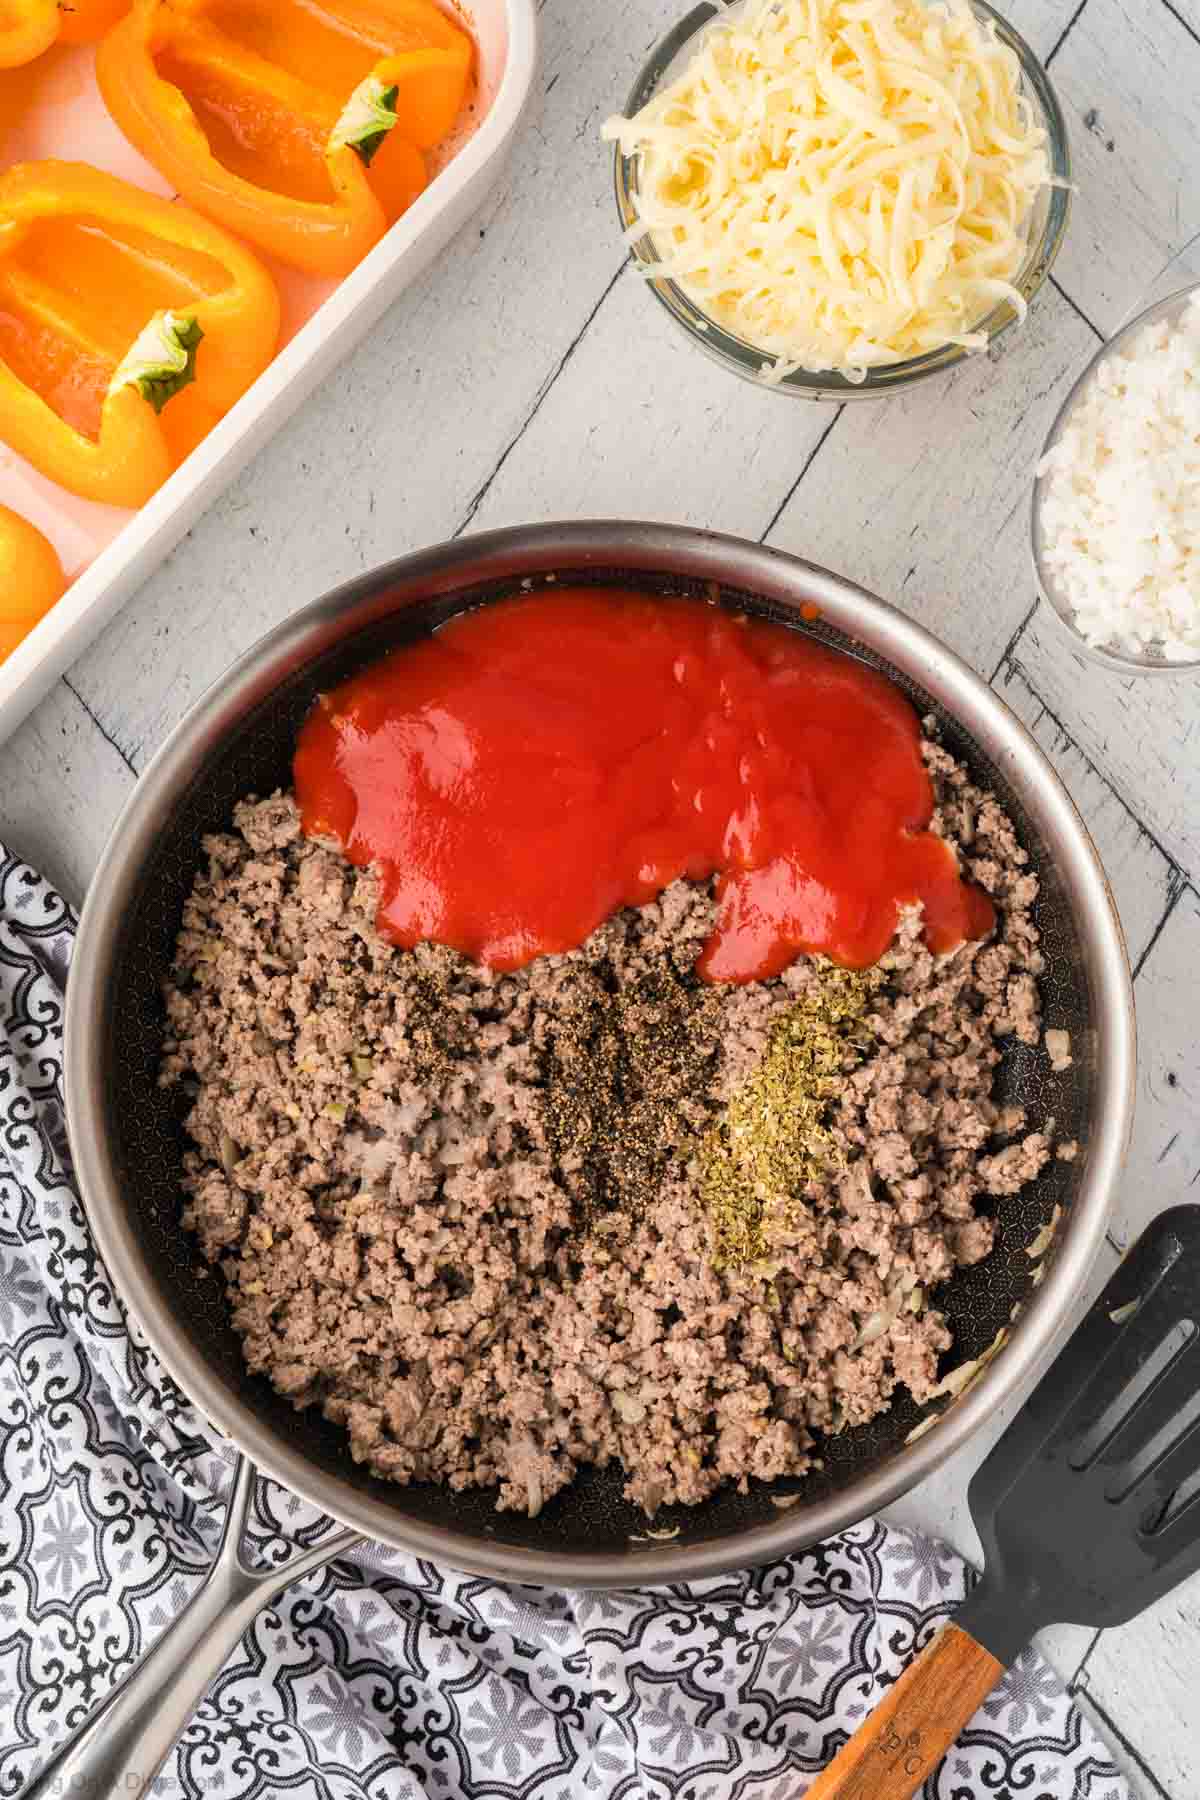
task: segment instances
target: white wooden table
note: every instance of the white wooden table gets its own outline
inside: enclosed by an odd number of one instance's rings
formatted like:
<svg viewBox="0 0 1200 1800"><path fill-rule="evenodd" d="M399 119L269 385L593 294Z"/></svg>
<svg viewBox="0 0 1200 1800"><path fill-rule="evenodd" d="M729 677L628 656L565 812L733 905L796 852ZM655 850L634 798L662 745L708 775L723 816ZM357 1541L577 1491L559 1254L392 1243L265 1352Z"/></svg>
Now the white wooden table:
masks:
<svg viewBox="0 0 1200 1800"><path fill-rule="evenodd" d="M951 377L889 401L838 410L779 399L737 382L686 345L628 269L619 245L599 122L620 105L648 49L675 15L667 0L543 0L544 60L540 101L506 182L431 274L400 301L371 340L293 421L0 753L0 835L79 900L116 812L163 735L232 658L298 605L374 563L452 535L508 523L575 516L640 516L709 525L798 551L858 580L921 618L990 679L1052 757L1097 837L1119 900L1137 976L1141 1060L1139 1121L1104 1272L1147 1216L1200 1184L1200 681L1122 681L1083 662L1036 608L1026 545L1030 469L1059 399L1093 349L1200 224L1200 0L1006 0L1008 14L1048 63L1069 121L1079 188L1065 250L1025 329ZM1200 1578L1121 1633L1054 1632L1045 1646L1100 1723L1142 1795L1200 1796ZM974 1445L895 1509L897 1516L974 1551L964 1486L985 1445Z"/></svg>

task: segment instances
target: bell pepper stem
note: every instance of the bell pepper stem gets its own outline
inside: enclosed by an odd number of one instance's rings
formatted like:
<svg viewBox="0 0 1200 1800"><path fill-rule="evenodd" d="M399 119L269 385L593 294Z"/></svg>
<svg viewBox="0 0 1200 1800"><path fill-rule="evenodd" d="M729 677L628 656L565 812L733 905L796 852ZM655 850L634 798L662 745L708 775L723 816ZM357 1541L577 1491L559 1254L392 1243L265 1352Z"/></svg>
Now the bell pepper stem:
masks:
<svg viewBox="0 0 1200 1800"><path fill-rule="evenodd" d="M356 87L331 133L327 146L330 151L347 145L355 151L364 165L368 166L388 134L398 122L395 106L398 94L398 85L387 85L378 76L368 76Z"/></svg>
<svg viewBox="0 0 1200 1800"><path fill-rule="evenodd" d="M113 393L133 385L159 414L171 398L196 378L196 353L204 334L196 318L189 314L163 312L155 315L139 335L115 372L108 390Z"/></svg>

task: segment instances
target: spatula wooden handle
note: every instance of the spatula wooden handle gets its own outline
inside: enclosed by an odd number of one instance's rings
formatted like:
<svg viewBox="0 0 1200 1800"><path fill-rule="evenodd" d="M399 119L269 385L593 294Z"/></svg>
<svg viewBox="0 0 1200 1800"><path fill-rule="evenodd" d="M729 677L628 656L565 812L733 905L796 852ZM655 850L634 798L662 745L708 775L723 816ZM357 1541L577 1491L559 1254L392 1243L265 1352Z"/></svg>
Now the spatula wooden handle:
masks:
<svg viewBox="0 0 1200 1800"><path fill-rule="evenodd" d="M1002 1665L967 1633L951 1623L944 1627L889 1691L885 1698L808 1790L805 1800L909 1800L937 1767L965 1725L1005 1673Z"/></svg>

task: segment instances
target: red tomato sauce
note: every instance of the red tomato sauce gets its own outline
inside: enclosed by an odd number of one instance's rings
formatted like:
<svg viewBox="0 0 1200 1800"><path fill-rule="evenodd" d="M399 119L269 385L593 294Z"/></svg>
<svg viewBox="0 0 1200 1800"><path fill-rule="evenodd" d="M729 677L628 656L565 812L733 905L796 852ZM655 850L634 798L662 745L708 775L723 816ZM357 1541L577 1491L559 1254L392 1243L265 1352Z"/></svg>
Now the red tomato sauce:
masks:
<svg viewBox="0 0 1200 1800"><path fill-rule="evenodd" d="M645 904L676 878L717 879L718 920L696 967L710 981L743 982L776 975L801 952L822 952L847 967L877 962L893 938L900 904L923 903L928 944L938 952L989 932L995 917L986 895L960 878L954 852L928 828L933 806L917 715L899 689L878 673L793 631L690 601L566 589L494 605L453 620L432 637L394 653L321 699L300 733L293 774L306 834L334 837L352 862L381 871L378 928L401 947L432 939L502 971L578 946L602 921L624 906Z"/></svg>

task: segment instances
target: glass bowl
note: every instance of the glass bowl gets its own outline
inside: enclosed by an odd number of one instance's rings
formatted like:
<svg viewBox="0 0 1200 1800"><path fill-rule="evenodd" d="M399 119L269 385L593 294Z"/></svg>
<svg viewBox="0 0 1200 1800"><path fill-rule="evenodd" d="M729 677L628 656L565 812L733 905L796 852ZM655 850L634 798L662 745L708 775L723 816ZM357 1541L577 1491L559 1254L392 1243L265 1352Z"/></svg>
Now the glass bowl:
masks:
<svg viewBox="0 0 1200 1800"><path fill-rule="evenodd" d="M669 314L697 346L726 369L769 390L810 400L837 402L876 397L899 390L957 365L967 356L987 354L949 345L892 365L868 369L863 381L852 381L836 371L796 371L773 383L763 379L764 351L729 332L702 311L670 277L646 275L646 283ZM1047 74L1027 43L985 0L971 0L979 20L994 24L1000 40L1016 53L1021 69L1020 91L1030 102L1036 121L1047 132L1047 152L1053 179L1068 185L1071 167L1065 119ZM635 82L625 108L625 117L635 116L657 91L683 71L701 31L727 8L710 0L702 0L657 44ZM1041 287L1061 246L1070 207L1070 186L1056 185L1043 189L1032 214L1026 258L1012 282L1028 303ZM638 154L625 157L618 142L614 151L615 194L622 231L631 233L638 225ZM1020 316L1011 302L1003 301L970 328L985 333L991 346ZM648 270L659 261L648 233L630 244L633 259Z"/></svg>
<svg viewBox="0 0 1200 1800"><path fill-rule="evenodd" d="M1031 512L1031 544L1038 591L1054 617L1069 634L1075 647L1092 660L1124 674L1187 674L1200 670L1200 657L1169 660L1152 646L1139 653L1113 644L1097 645L1088 641L1079 630L1071 603L1060 590L1045 563L1042 509L1048 478L1035 476ZM1192 280L1188 285L1180 285L1144 307L1118 329L1093 356L1067 396L1054 421L1037 464L1057 445L1068 421L1101 364L1122 351L1137 333L1165 318L1176 320L1200 289L1200 281ZM1169 267L1170 281L1156 283L1156 290L1183 281L1186 271L1178 258Z"/></svg>

